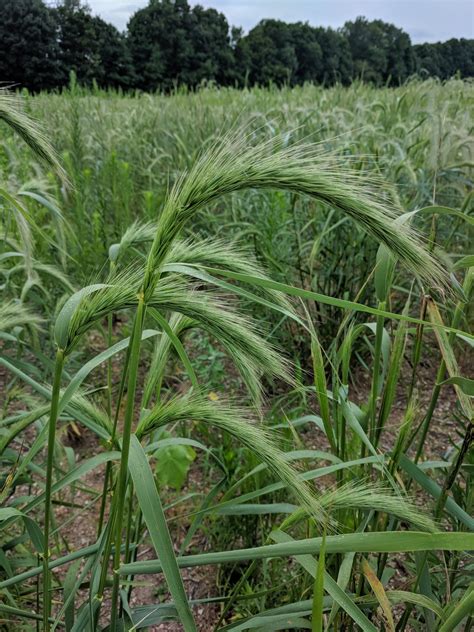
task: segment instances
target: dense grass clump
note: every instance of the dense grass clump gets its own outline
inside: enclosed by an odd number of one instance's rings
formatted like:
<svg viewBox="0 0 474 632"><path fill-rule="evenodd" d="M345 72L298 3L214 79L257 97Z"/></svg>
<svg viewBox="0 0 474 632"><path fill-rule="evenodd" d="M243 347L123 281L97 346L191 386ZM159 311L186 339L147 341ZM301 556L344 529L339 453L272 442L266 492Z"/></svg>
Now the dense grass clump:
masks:
<svg viewBox="0 0 474 632"><path fill-rule="evenodd" d="M473 258L468 248L472 231L472 123L464 107L471 98L471 85L456 80L446 84L416 83L388 91L363 86L266 91L207 90L186 95L128 97L79 89L17 101L1 93L2 144L0 152L3 303L0 310L2 409L0 444L2 471L0 611L8 629L135 630L177 620L184 629L451 630L471 627L472 589L467 551L473 548L472 492L473 382L468 360L472 351ZM51 138L40 131L21 107L46 120ZM194 572L201 592L190 593Z"/></svg>

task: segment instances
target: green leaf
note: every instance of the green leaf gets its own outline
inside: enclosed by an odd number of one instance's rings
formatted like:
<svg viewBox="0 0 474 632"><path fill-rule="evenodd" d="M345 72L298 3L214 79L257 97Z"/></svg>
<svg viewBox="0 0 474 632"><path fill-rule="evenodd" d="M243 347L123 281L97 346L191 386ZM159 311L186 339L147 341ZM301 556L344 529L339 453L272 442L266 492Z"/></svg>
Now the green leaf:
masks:
<svg viewBox="0 0 474 632"><path fill-rule="evenodd" d="M0 603L0 612L3 612L12 616L17 617L39 621L42 621L43 618L41 614L38 614L29 610L25 610L6 605L7 604ZM50 622L53 623L53 619L51 617Z"/></svg>
<svg viewBox="0 0 474 632"><path fill-rule="evenodd" d="M474 267L474 255L467 255L457 260L453 267L454 270L458 270L460 269Z"/></svg>
<svg viewBox="0 0 474 632"><path fill-rule="evenodd" d="M463 220L472 225L474 225L474 217L468 215L459 210L444 206L433 205L412 211L403 215L403 217L408 217L416 215L414 214L433 215L431 214L454 216L459 218Z"/></svg>
<svg viewBox="0 0 474 632"><path fill-rule="evenodd" d="M426 562L426 555L421 552L416 552L414 555L417 575L419 579L418 582L418 592L429 599L434 599L431 581L431 575L429 566ZM430 609L425 609L425 620L431 629L435 627L433 614Z"/></svg>
<svg viewBox="0 0 474 632"><path fill-rule="evenodd" d="M420 468L402 453L399 462L400 467L426 491L434 498L438 500L441 495L442 491L440 486L423 472ZM469 530L474 531L474 519L468 514L456 503L452 497L447 497L444 510L465 525Z"/></svg>
<svg viewBox="0 0 474 632"><path fill-rule="evenodd" d="M353 551L345 554L338 570L337 584L342 591L345 592L351 578L352 571L356 554ZM339 602L334 601L332 605L327 625L329 630L339 610ZM369 512L361 523L357 526L357 532L361 533L365 531L369 523L373 516L373 512Z"/></svg>
<svg viewBox="0 0 474 632"><path fill-rule="evenodd" d="M220 507L216 507L215 512L220 515L247 515L286 514L293 514L298 508L298 506L288 503L268 503L270 504L261 503L257 504L244 503L240 504L226 504Z"/></svg>
<svg viewBox="0 0 474 632"><path fill-rule="evenodd" d="M460 333L457 333L456 336L468 344L473 348L474 348L474 340L464 334Z"/></svg>
<svg viewBox="0 0 474 632"><path fill-rule="evenodd" d="M379 464L384 463L384 456L375 456L365 457L362 459L358 459L351 461L339 463L310 470L299 475L300 479L306 481L313 480L339 471L360 465L369 464ZM279 490L285 488L285 483L281 482L277 482L239 496L231 500L221 502L217 507L221 508L230 505L243 503ZM209 509L212 510L216 508L216 506Z"/></svg>
<svg viewBox="0 0 474 632"><path fill-rule="evenodd" d="M197 393L199 390L199 384L194 369L182 344L178 337L172 329L166 319L154 308L149 308L148 312L157 322L161 326L163 330L170 339L184 366L187 372L193 386Z"/></svg>
<svg viewBox="0 0 474 632"><path fill-rule="evenodd" d="M449 384L455 385L459 387L463 392L465 394L471 397L474 397L474 380L465 377L459 376L453 376L443 381L438 384L439 386Z"/></svg>
<svg viewBox="0 0 474 632"><path fill-rule="evenodd" d="M0 522L8 521L8 524L18 518L22 519L31 541L35 549L38 553L42 553L44 549L43 544L44 536L41 529L35 521L16 508L10 507L2 507L0 510ZM5 524L1 527L4 528Z"/></svg>
<svg viewBox="0 0 474 632"><path fill-rule="evenodd" d="M65 619L66 631L69 632L74 625L75 613L75 606L74 599L76 586L75 585L78 572L81 565L81 560L79 559L72 563L67 572L63 585L63 599L68 604L65 610Z"/></svg>
<svg viewBox="0 0 474 632"><path fill-rule="evenodd" d="M320 408L321 417L324 425L325 433L328 439L334 453L337 453L336 441L331 423L329 401L327 393L327 387L322 350L316 332L313 330L311 337L311 353L313 364L313 369L316 391Z"/></svg>
<svg viewBox="0 0 474 632"><path fill-rule="evenodd" d="M472 615L474 611L474 583L469 586L461 600L451 612L444 623L439 629L439 632L452 632L462 621L465 618Z"/></svg>
<svg viewBox="0 0 474 632"><path fill-rule="evenodd" d="M374 280L376 292L376 296L379 302L383 303L387 300L388 294L392 285L396 259L384 243L379 245L376 257L376 264L374 276Z"/></svg>
<svg viewBox="0 0 474 632"><path fill-rule="evenodd" d="M96 554L99 548L99 543L94 544L83 548L56 559L49 562L49 566L50 570L60 567L73 561L79 559L85 559L92 555ZM18 574L15 577L9 578L0 582L0 589L6 588L23 582L42 573L43 571L43 565L40 565Z"/></svg>
<svg viewBox="0 0 474 632"><path fill-rule="evenodd" d="M318 573L316 571L316 559L311 555L298 555L294 558L315 580L319 573L319 577L323 579L324 588L336 603L338 603L361 628L365 632L376 632L376 628L353 601L351 597L342 589L324 568L324 560L320 565L321 555L318 561ZM270 538L278 543L297 543L294 539L285 532L277 530L270 533ZM322 625L322 593L319 597L318 612L315 617ZM326 535L321 540L321 550L326 551ZM314 600L312 611L314 618ZM321 625L318 630L323 630ZM321 590L321 585L317 588Z"/></svg>
<svg viewBox="0 0 474 632"><path fill-rule="evenodd" d="M121 456L121 452L116 451L107 452L101 453L84 461L58 481L53 484L51 488L51 495L70 485L81 478L90 471L110 461L119 460ZM36 497L26 505L24 511L28 512L44 502L45 494L44 492Z"/></svg>
<svg viewBox="0 0 474 632"><path fill-rule="evenodd" d="M58 414L60 414L71 400L83 382L91 372L101 364L115 355L129 347L130 339L129 337L113 345L104 351L100 353L83 365L70 381L61 398L59 403ZM144 330L141 339L144 340L162 333L155 330Z"/></svg>
<svg viewBox="0 0 474 632"><path fill-rule="evenodd" d="M459 376L459 369L455 354L449 338L446 332L438 326L443 324L442 318L438 307L432 299L427 302L427 309L431 322L437 326L434 331L438 344L450 378ZM459 402L464 413L469 420L474 419L474 409L469 398L465 394L457 382L453 382Z"/></svg>
<svg viewBox="0 0 474 632"><path fill-rule="evenodd" d="M68 346L69 338L69 332L70 320L83 299L90 294L99 290L110 286L106 284L100 283L87 286L74 293L66 302L62 308L56 320L54 331L55 340L59 348L64 349Z"/></svg>
<svg viewBox="0 0 474 632"><path fill-rule="evenodd" d="M160 485L170 486L179 491L182 487L187 477L191 465L196 457L196 453L192 447L185 445L170 445L159 448L154 454L156 461L155 475Z"/></svg>
<svg viewBox="0 0 474 632"><path fill-rule="evenodd" d="M407 531L403 532L381 532L361 533L327 536L326 541L326 553L369 552L394 553L398 552L447 550L458 551L466 551L474 549L474 535L467 533L453 533L447 532L431 533ZM303 540L238 550L192 555L177 558L178 567L183 568L211 564L233 563L249 560L309 554L313 555L319 553L322 543L322 538L313 538ZM161 572L163 568L162 563L158 560L151 560L121 565L119 571L121 575L136 574L147 574Z"/></svg>
<svg viewBox="0 0 474 632"><path fill-rule="evenodd" d="M280 305L259 296L234 284L230 284L191 265L185 265L179 264L167 264L163 266L163 270L177 272L199 279L212 284L257 303L282 314L286 317L294 320L302 327L308 331L308 327L306 323L298 317L296 313L291 312Z"/></svg>
<svg viewBox="0 0 474 632"><path fill-rule="evenodd" d="M264 624L271 623L283 623L286 621L293 621L299 618L311 615L311 600L305 600L284 605L269 609L259 613L258 614L230 624L219 629L219 632L240 632L244 630L252 629L256 628L262 632L267 629ZM330 597L324 597L324 608L328 609L330 605Z"/></svg>
<svg viewBox="0 0 474 632"><path fill-rule="evenodd" d="M132 434L130 445L130 454L128 466L134 485L136 495L155 550L160 559L163 572L180 618L186 632L197 632L197 630L185 592L183 583L180 575L160 497L156 488L156 484L145 453L136 436Z"/></svg>
<svg viewBox="0 0 474 632"><path fill-rule="evenodd" d="M337 298L303 289L297 287L260 277L204 266L208 272L269 289L275 290L291 296L296 296L305 299L323 303L340 309L365 313L394 320L401 320L415 324L421 324L429 327L440 328L445 331L460 334L470 339L474 340L474 335L442 324L433 324L418 318L374 308L352 301Z"/></svg>
<svg viewBox="0 0 474 632"><path fill-rule="evenodd" d="M270 632L295 629L298 630L307 629L311 630L312 626L310 621L302 617L295 615L280 614L272 616L270 615L263 616L259 615L248 619L243 623L225 627L219 629L219 632L229 631L238 632L253 629L259 632Z"/></svg>
<svg viewBox="0 0 474 632"><path fill-rule="evenodd" d="M15 365L14 361L11 357L8 361L5 357L0 357L0 364L19 377L47 400L51 400L52 392L51 387L40 384ZM72 417L78 420L95 433L102 439L109 440L110 434L108 430L101 426L92 419L92 417L84 413L72 402L66 406L66 412Z"/></svg>
<svg viewBox="0 0 474 632"><path fill-rule="evenodd" d="M323 632L323 606L325 577L325 539L326 535L324 532L323 537L323 541L317 563L317 570L314 579L314 585L312 611L312 632Z"/></svg>
<svg viewBox="0 0 474 632"><path fill-rule="evenodd" d="M136 606L132 610L132 621L134 625L134 629L148 628L150 626L175 620L179 618L175 605L170 604L155 604L151 605Z"/></svg>
<svg viewBox="0 0 474 632"><path fill-rule="evenodd" d="M386 591L386 594L390 602L395 604L400 603L412 603L425 609L431 610L433 612L443 620L445 617L441 606L434 600L422 594L419 594L406 591L396 590L391 591Z"/></svg>

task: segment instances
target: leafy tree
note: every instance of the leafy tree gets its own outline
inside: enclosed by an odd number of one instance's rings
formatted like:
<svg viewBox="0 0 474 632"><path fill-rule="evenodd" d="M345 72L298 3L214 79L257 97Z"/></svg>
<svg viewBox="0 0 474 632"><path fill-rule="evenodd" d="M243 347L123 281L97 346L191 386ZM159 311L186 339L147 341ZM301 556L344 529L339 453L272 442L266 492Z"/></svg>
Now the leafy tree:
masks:
<svg viewBox="0 0 474 632"><path fill-rule="evenodd" d="M229 83L233 77L234 55L230 44L229 27L226 17L214 9L205 9L197 4L192 10L189 17L189 37L192 43L193 53L189 61L188 72L190 85L195 85L204 80L213 80L222 85Z"/></svg>
<svg viewBox="0 0 474 632"><path fill-rule="evenodd" d="M132 59L125 36L120 33L114 26L95 16L93 19L93 28L97 43L97 51L99 59L99 63L95 78L98 84L102 87L123 88L132 88L135 82L135 77Z"/></svg>
<svg viewBox="0 0 474 632"><path fill-rule="evenodd" d="M294 79L296 83L301 84L307 81L311 81L315 82L319 81L323 72L323 53L319 42L318 41L316 29L307 24L301 22L288 25L297 62L294 74Z"/></svg>
<svg viewBox="0 0 474 632"><path fill-rule="evenodd" d="M91 15L90 8L79 0L65 0L54 11L58 31L59 57L62 74L62 83L67 84L71 70L75 71L79 84L91 85L94 78L100 86L127 87L131 85L133 70L131 59L124 37L118 32L116 28L97 17Z"/></svg>
<svg viewBox="0 0 474 632"><path fill-rule="evenodd" d="M284 22L276 20L263 20L239 41L240 50L238 56L246 65L246 71L252 84L257 83L263 85L273 82L280 86L285 82L294 84L298 63L290 26Z"/></svg>
<svg viewBox="0 0 474 632"><path fill-rule="evenodd" d="M233 56L230 44L229 27L225 16L212 9L204 9L199 5L191 9L187 0L151 0L148 6L136 12L132 17L128 26L128 39L137 75L137 86L145 90L168 89L176 83L183 83L194 87L204 79L215 80L220 83L225 83L232 74Z"/></svg>
<svg viewBox="0 0 474 632"><path fill-rule="evenodd" d="M92 79L98 75L100 63L92 20L89 7L78 0L66 0L54 10L57 27L59 47L59 56L62 73L62 81L66 85L71 71L75 72L78 82L84 84L92 84Z"/></svg>
<svg viewBox="0 0 474 632"><path fill-rule="evenodd" d="M429 43L414 46L414 52L416 59L416 65L418 73L425 75L436 76L442 79L447 79L458 73L463 77L470 77L474 76L474 40L462 39L451 39L445 42Z"/></svg>
<svg viewBox="0 0 474 632"><path fill-rule="evenodd" d="M414 46L414 51L416 62L416 70L422 77L431 76L442 77L442 70L443 62L440 44L435 44L426 43Z"/></svg>
<svg viewBox="0 0 474 632"><path fill-rule="evenodd" d="M385 35L384 44L386 49L387 59L387 67L385 80L391 79L394 83L400 83L406 80L415 70L415 59L409 35L400 29L391 24L385 24L383 22Z"/></svg>
<svg viewBox="0 0 474 632"><path fill-rule="evenodd" d="M315 28L306 23L288 24L273 20L263 20L246 36L239 39L236 48L236 63L245 67L251 83L260 83L265 84L272 81L280 85L285 82L292 84L301 84L308 81L330 85L336 82L349 83L352 75L352 65L351 52L346 38L340 33L331 29Z"/></svg>
<svg viewBox="0 0 474 632"><path fill-rule="evenodd" d="M207 80L222 85L282 84L296 85L309 81L326 85L338 82L348 86L354 77L378 84L404 82L413 72L446 79L458 73L462 77L474 76L474 40L454 39L441 43L412 46L408 35L397 27L379 20L370 21L360 17L337 31L300 22L291 24L276 20L263 20L245 35L239 27L230 29L225 16L214 9L188 5L188 0L150 0L148 6L136 12L129 21L127 37L112 25L93 15L84 0L61 0L57 8L48 8L42 0L0 0L0 80L26 87L34 91L67 85L72 69L80 84L91 85L94 79L100 87L137 87L149 91L160 89L168 90L178 83L194 87Z"/></svg>
<svg viewBox="0 0 474 632"><path fill-rule="evenodd" d="M14 84L35 91L53 88L58 85L60 76L55 35L55 25L51 13L41 0L1 0L0 5L0 79L4 82Z"/></svg>
<svg viewBox="0 0 474 632"><path fill-rule="evenodd" d="M314 29L316 37L322 52L322 60L321 64L322 70L321 74L317 80L325 85L332 85L335 83L341 83L346 86L351 82L352 76L352 59L351 50L347 39L343 34L330 28L325 28L319 27Z"/></svg>
<svg viewBox="0 0 474 632"><path fill-rule="evenodd" d="M347 22L344 26L342 32L347 39L350 47L353 64L353 72L355 77L379 84L389 81L396 83L406 80L415 68L410 38L405 32L391 24L386 23L380 20L369 21L359 16L354 22Z"/></svg>

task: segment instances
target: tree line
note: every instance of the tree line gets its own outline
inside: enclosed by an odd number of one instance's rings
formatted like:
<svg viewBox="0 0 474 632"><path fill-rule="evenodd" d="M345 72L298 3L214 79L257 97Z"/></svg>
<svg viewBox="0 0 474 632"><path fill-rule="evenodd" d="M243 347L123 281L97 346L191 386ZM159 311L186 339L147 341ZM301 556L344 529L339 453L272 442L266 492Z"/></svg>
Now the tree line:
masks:
<svg viewBox="0 0 474 632"><path fill-rule="evenodd" d="M206 81L235 86L266 85L297 85L309 82L326 85L340 84L347 85L357 79L380 85L398 85L414 74L445 79L457 74L463 77L474 77L474 40L452 39L443 43L412 45L409 35L394 25L378 20L369 21L361 17L347 23L340 29L314 27L306 23L288 23L271 19L263 20L246 34L240 28L230 27L225 16L215 9L189 5L187 0L152 0L131 17L124 34L92 12L81 0L64 0L53 6L39 0L0 0L0 82L36 91L60 88L68 84L71 70L81 85L144 90L169 90L178 85L195 87Z"/></svg>

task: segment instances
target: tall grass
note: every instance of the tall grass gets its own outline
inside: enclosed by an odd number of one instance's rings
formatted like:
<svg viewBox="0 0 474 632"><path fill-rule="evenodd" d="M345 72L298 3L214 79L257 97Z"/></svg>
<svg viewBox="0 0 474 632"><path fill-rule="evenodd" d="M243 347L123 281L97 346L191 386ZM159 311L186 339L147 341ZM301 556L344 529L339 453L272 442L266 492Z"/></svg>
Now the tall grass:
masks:
<svg viewBox="0 0 474 632"><path fill-rule="evenodd" d="M472 175L470 125L456 99L469 100L469 84L415 84L389 92L364 87L240 93L250 115L240 114L232 91L209 91L185 96L124 98L110 93L91 96L74 85L66 95L42 95L27 103L37 113L49 108L65 122L55 130L72 185L67 184L56 156L32 122L6 97L2 119L28 144L31 158L17 159L11 135L5 135L3 249L5 303L1 315L3 346L0 362L6 377L1 447L5 474L1 509L3 544L0 612L26 629L138 629L176 618L190 632L199 626L182 568L237 565L239 577L212 601L222 604L215 629L451 629L470 622L469 549L473 548L471 508L472 381L460 361L474 341L469 331L473 260L464 249L473 223L468 190ZM181 480L197 450L206 457L196 461L204 492L201 496L177 491L172 505L182 506L180 521L187 533L180 541L169 511L170 493L162 481ZM430 460L429 442L437 401L451 392L452 446L441 460ZM212 340L229 358L218 394L201 377L194 341ZM132 604L143 573L164 584L171 597L162 603ZM70 528L85 516L96 521L96 536L85 549L69 547ZM418 390L425 356L440 359L427 406ZM21 198L16 180L32 168L43 182L41 192ZM89 438L92 457L63 444L64 428ZM219 550L186 554L192 539L200 532ZM368 379L362 399L356 391L360 363ZM244 523L258 527L248 547L240 530ZM25 285L16 277L16 258L24 260ZM100 469L100 489L90 485L88 476ZM140 559L147 545L153 548L156 559ZM35 157L53 171L44 175L34 164ZM393 577L393 563L402 568L403 583ZM324 124L316 118L316 105L327 114ZM239 386L233 397L223 393L232 388L230 376ZM379 175L393 170L391 186ZM68 516L58 520L58 505Z"/></svg>

